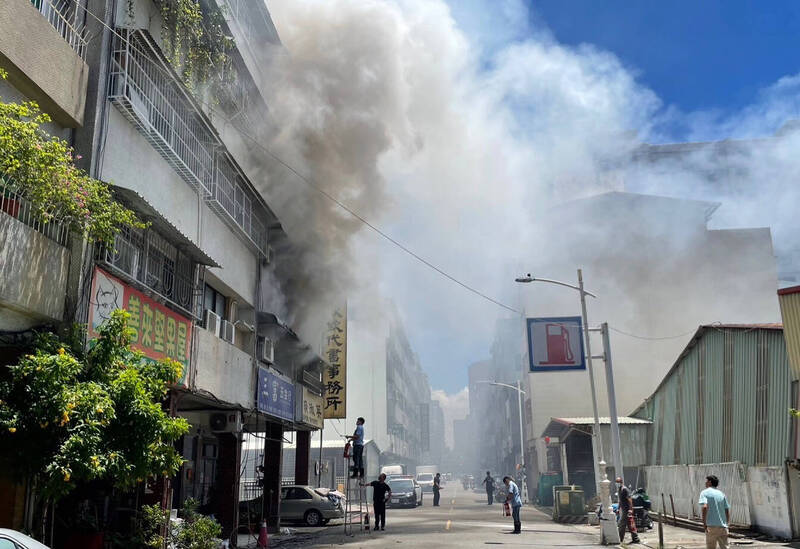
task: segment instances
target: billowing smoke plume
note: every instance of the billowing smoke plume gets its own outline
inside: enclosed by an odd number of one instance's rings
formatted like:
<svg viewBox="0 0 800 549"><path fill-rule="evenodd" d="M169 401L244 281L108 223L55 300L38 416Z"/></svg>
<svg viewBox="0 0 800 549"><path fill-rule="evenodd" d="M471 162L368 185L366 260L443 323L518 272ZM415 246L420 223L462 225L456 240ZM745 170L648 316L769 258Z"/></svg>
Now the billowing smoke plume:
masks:
<svg viewBox="0 0 800 549"><path fill-rule="evenodd" d="M798 171L797 134L720 149L710 148L652 163L644 143L669 141L660 128L680 126L687 138L769 137L790 117L800 77L784 78L744 113L722 119L667 108L613 55L590 46L566 47L557 43L545 29L518 23L530 19L522 2L466 2L478 21L484 9L492 34L468 33L457 24L449 6L441 0L267 0L286 51L271 68L274 96L269 99L275 130L267 140L271 150L356 211L461 280L530 313L575 313L575 295L514 286L513 275L538 266L544 275L574 277L574 267L583 266L594 287L605 291L605 305L597 305L594 316L637 334L668 335L690 330L702 321L776 321L776 303L761 303L750 319L745 305L702 293L686 276L707 258L694 256L698 233L662 218L651 225L637 205L615 213L614 223L574 216L575 209L556 205L608 191L644 192L723 203L712 220L712 228L773 226L775 236L791 232L798 198L791 185ZM291 236L295 252L277 274L301 326L323 316L337 300L379 290L393 297L410 321L408 331L435 385L463 386L463 376L449 373L488 354L492 327L500 309L423 267L278 165L271 165L265 194ZM622 374L646 363L651 369L633 376L639 400L663 374L683 340L620 346ZM759 284L770 281L770 265L755 266L745 257L725 289L731 293L747 283L748 269L764 268ZM682 302L688 307L660 315L642 304ZM668 257L676 259L660 278L649 278L653 263ZM625 234L628 214L644 234ZM760 239L758 261L771 256ZM735 248L721 248L722 262Z"/></svg>
<svg viewBox="0 0 800 549"><path fill-rule="evenodd" d="M445 440L446 444L450 449L454 448L454 442L453 421L465 419L469 412L469 392L468 387L465 387L454 394L448 394L442 390L432 390L432 399L438 401L443 413L445 428Z"/></svg>

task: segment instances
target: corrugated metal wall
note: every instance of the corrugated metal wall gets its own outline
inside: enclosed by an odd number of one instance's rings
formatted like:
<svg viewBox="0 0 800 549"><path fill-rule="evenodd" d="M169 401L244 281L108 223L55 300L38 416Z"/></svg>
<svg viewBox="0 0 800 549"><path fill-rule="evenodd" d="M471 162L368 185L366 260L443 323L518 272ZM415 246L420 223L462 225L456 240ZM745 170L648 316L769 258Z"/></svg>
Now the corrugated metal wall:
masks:
<svg viewBox="0 0 800 549"><path fill-rule="evenodd" d="M789 454L790 430L790 392L792 376L782 330L751 328L723 328L707 327L653 395L636 415L653 421L652 434L649 446L649 464L656 465L738 462L749 465L781 465ZM767 400L762 399L761 418L766 426L762 437L758 435L757 379L765 380ZM765 443L761 463L757 463L756 442L758 438ZM759 364L767 374L758 377ZM730 362L726 381L726 361ZM726 384L732 389L725 394Z"/></svg>
<svg viewBox="0 0 800 549"><path fill-rule="evenodd" d="M795 292L791 293L783 293L779 292L779 300L784 328L784 334L791 360L792 374L792 379L800 379L800 293Z"/></svg>

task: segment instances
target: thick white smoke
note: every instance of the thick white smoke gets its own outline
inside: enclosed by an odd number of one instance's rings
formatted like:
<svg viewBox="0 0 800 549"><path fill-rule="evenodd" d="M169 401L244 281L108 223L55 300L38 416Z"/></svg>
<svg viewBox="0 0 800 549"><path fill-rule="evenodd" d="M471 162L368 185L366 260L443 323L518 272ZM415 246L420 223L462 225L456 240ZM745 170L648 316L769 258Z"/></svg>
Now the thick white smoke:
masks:
<svg viewBox="0 0 800 549"><path fill-rule="evenodd" d="M268 143L277 153L324 188L423 256L465 282L514 305L525 301L512 275L532 265L554 265L552 275L575 274L560 263L580 266L580 253L558 253L558 227L542 227L540 222L560 202L621 189L724 202L715 221L719 227L773 225L777 234L790 227L798 196L788 186L798 172L795 135L761 149L745 143L741 151L725 157L702 152L657 170L631 161L642 142L670 140L658 128L681 126L691 138L770 135L794 113L800 77L787 77L770 88L756 104L733 117L678 112L636 81L635 74L614 55L588 45L568 48L556 42L519 0L456 2L452 8L442 0L267 0L286 51L273 68L275 95L269 101L277 130ZM494 321L502 309L473 295L415 261L281 169L272 172L266 194L301 251L288 268L301 270L284 287L301 311L300 321L323 316L331 301L377 289L394 298L409 320L408 333L435 385L462 386L466 365L488 355ZM703 296L688 296L678 279L672 287L661 285L658 301L693 300L688 328L674 318L660 319L645 315L631 302L620 302L616 315L630 321L621 327L654 335L667 335L696 327L697 319L730 321L737 310ZM651 386L662 376L679 340L655 352L658 367L644 374ZM628 291L638 273L631 271L596 286ZM735 186L708 185L707 174L729 166ZM615 234L598 234L595 246L614 246ZM546 305L574 304L574 296L553 296ZM627 361L652 352L651 347L632 347ZM687 245L684 234L662 244L670 248ZM597 265L596 275L616 276L608 264ZM599 309L606 319L614 317L614 302ZM581 222L566 215L560 221L573 226ZM641 258L658 257L657 250L649 250Z"/></svg>

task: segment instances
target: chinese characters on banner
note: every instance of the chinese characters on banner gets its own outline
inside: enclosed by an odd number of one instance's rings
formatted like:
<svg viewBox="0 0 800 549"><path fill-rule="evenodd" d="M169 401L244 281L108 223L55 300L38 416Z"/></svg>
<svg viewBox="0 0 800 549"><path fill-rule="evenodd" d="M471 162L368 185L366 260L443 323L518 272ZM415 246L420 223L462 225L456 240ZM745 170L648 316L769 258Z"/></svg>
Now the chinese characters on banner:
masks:
<svg viewBox="0 0 800 549"><path fill-rule="evenodd" d="M340 309L335 310L331 319L328 323L323 343L325 347L323 358L327 363L323 369L323 389L324 419L346 418L346 354L347 330L346 305Z"/></svg>
<svg viewBox="0 0 800 549"><path fill-rule="evenodd" d="M297 399L297 403L299 410L295 418L298 421L320 429L323 427L323 399L320 395L316 394L304 386L298 386Z"/></svg>
<svg viewBox="0 0 800 549"><path fill-rule="evenodd" d="M88 324L88 333L90 337L97 337L100 325L107 320L115 309L125 309L129 314L128 327L132 329L131 348L143 353L146 358L157 361L169 357L183 364L183 376L178 385L186 386L189 362L192 324L191 320L173 311L129 286L117 278L96 267L93 275Z"/></svg>
<svg viewBox="0 0 800 549"><path fill-rule="evenodd" d="M294 419L295 409L295 389L292 383L274 374L263 367L259 367L258 374L257 410L290 421Z"/></svg>

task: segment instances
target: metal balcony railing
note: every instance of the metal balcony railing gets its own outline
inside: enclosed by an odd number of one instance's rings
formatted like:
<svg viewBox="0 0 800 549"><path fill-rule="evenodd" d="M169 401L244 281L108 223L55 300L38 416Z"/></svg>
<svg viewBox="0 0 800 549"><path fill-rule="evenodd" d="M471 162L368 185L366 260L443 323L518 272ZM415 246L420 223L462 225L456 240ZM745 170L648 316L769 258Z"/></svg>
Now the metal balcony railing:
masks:
<svg viewBox="0 0 800 549"><path fill-rule="evenodd" d="M179 81L154 59L147 55L149 47L140 32L117 28L114 39L109 88L109 98L129 121L143 134L148 141L188 184L206 196L211 195L214 181L214 148L218 140L202 121L197 110L185 97Z"/></svg>
<svg viewBox="0 0 800 549"><path fill-rule="evenodd" d="M31 203L21 194L16 190L12 184L0 177L0 215L6 215L14 218L62 246L66 246L69 236L69 225L55 214L53 219L45 222L36 213Z"/></svg>
<svg viewBox="0 0 800 549"><path fill-rule="evenodd" d="M99 260L117 272L141 284L170 303L189 316L196 318L194 305L200 294L199 285L196 281L196 264L152 229L139 229L123 227L115 238L114 249L106 248L100 250Z"/></svg>
<svg viewBox="0 0 800 549"><path fill-rule="evenodd" d="M88 41L86 37L86 28L83 22L82 14L76 3L72 0L31 0L32 4L37 8L53 27L79 56L80 58L85 60L86 49Z"/></svg>
<svg viewBox="0 0 800 549"><path fill-rule="evenodd" d="M267 238L266 227L254 210L253 203L257 200L247 188L242 176L235 167L227 155L220 153L217 157L215 173L216 178L212 194L206 200L210 207L217 212L223 220L234 228L238 233L243 232L245 237L245 243L254 248L256 252L263 255L267 249Z"/></svg>

